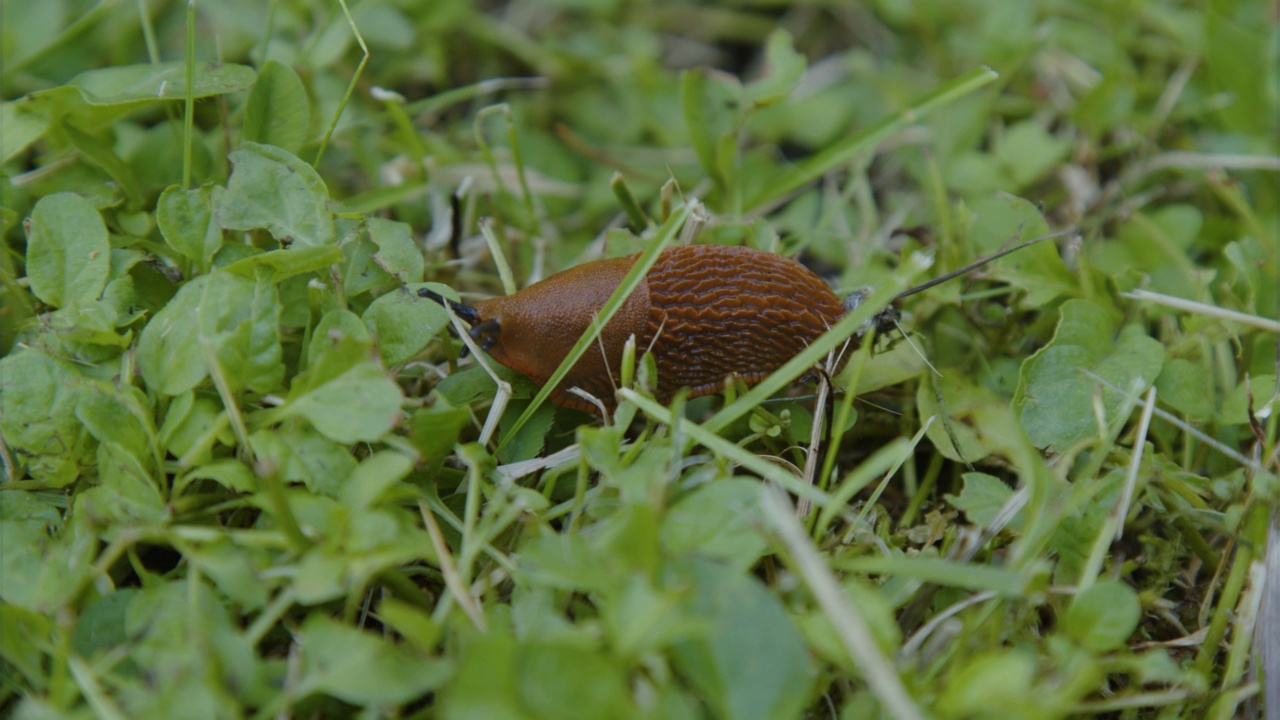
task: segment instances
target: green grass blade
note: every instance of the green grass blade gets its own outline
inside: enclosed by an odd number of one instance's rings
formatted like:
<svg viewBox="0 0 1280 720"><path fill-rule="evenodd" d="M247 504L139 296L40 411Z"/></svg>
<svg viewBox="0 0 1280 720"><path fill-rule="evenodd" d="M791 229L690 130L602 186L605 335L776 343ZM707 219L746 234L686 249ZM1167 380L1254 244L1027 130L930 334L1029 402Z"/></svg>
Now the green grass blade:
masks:
<svg viewBox="0 0 1280 720"><path fill-rule="evenodd" d="M749 213L782 198L815 181L839 166L852 160L859 154L874 148L876 143L904 127L921 119L932 110L950 103L995 81L1000 76L987 66L970 71L932 91L903 110L864 129L798 163L793 170L746 203Z"/></svg>

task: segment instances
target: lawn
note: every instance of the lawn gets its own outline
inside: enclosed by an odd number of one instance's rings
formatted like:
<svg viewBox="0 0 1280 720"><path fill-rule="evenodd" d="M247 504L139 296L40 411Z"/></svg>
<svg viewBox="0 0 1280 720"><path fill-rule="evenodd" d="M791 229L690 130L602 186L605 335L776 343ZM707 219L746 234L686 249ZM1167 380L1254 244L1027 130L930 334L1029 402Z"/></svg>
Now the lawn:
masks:
<svg viewBox="0 0 1280 720"><path fill-rule="evenodd" d="M1280 8L1263 0L796 2L337 0L98 1L8 0L0 8L0 462L0 715L17 718L906 719L1280 718L1280 454L1276 381L1280 332ZM555 336L556 320L579 311L605 322L665 248L685 244L741 245L798 259L841 297L862 291L865 301L753 387L737 381L699 397L654 390L660 369L685 361L639 346L621 359L608 418L558 406L543 387L478 353L462 322L418 290L473 304L591 261L639 254L608 303L571 284L533 310L545 329L522 341L562 373L572 366L542 342L591 352L595 335ZM1034 238L1042 240L911 296L902 291Z"/></svg>

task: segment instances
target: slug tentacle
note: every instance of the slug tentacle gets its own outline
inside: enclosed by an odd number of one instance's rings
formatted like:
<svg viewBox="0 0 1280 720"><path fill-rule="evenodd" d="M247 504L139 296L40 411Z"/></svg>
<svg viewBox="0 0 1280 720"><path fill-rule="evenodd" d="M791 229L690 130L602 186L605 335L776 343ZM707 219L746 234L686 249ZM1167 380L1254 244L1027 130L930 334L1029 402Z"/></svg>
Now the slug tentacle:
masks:
<svg viewBox="0 0 1280 720"><path fill-rule="evenodd" d="M459 303L444 297L437 293L426 288L422 288L417 292L420 297L431 299L442 306L447 306L453 309L456 314L463 320L469 324L474 325L478 322L478 314L474 307Z"/></svg>

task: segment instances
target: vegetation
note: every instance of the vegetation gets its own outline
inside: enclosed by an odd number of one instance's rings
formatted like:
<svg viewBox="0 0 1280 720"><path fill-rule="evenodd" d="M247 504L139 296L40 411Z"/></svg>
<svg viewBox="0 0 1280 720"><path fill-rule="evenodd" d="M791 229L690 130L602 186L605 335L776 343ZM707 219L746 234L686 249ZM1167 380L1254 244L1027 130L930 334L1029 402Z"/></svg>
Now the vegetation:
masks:
<svg viewBox="0 0 1280 720"><path fill-rule="evenodd" d="M1280 677L1280 610L1264 615L1268 525L1276 526L1280 43L1273 3L1228 0L635 3L593 0L470 4L462 0L115 2L8 0L3 7L0 310L0 713L17 718L876 718L1257 717L1267 676ZM759 386L663 407L648 399L643 356L612 422L556 408L528 381L499 367L515 397L484 433L498 384L462 350L443 309L416 296L424 286L453 297L493 296L582 261L689 241L756 246L803 259L843 295L872 284L878 292L802 356ZM816 392L799 379L901 289L1028 238L1063 233L901 302L898 330L863 341L834 380L830 433L812 450Z"/></svg>

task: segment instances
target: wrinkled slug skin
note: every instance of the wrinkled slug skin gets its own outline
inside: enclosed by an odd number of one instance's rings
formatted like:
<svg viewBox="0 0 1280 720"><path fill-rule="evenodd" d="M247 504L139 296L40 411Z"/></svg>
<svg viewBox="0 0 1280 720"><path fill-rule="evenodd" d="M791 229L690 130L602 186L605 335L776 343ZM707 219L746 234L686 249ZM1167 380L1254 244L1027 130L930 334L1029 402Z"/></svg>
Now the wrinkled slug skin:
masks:
<svg viewBox="0 0 1280 720"><path fill-rule="evenodd" d="M761 381L818 338L844 314L841 302L823 281L802 264L773 253L740 247L707 245L676 247L662 254L646 277L650 306L643 349L652 341L659 377L658 398L666 402L680 387L690 387L692 397L720 392L728 375L737 375L750 385Z"/></svg>
<svg viewBox="0 0 1280 720"><path fill-rule="evenodd" d="M658 369L657 399L666 403L680 387L689 387L693 397L720 392L727 375L737 375L750 385L760 381L791 359L842 317L842 304L821 279L799 263L776 254L740 247L701 245L666 249L601 335L601 341L578 362L551 396L559 405L594 412L594 406L565 391L572 386L584 389L612 408L624 343L629 335L636 334L638 353L650 347ZM511 295L475 304L481 322L497 319L500 330L489 353L492 358L544 385L629 270L637 256L591 262L566 270Z"/></svg>

